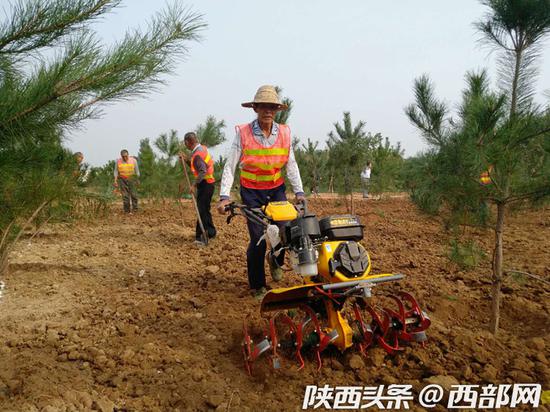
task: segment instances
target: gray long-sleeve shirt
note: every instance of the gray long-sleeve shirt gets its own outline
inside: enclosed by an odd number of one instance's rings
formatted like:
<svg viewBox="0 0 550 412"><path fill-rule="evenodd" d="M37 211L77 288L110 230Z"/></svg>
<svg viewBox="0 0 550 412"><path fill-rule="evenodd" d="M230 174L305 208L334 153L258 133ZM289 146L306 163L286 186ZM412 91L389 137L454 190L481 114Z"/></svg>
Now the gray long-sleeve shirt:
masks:
<svg viewBox="0 0 550 412"><path fill-rule="evenodd" d="M221 181L220 199L229 199L231 187L234 181L234 175L237 165L241 166L240 161L242 154L241 138L240 133L237 128L236 135L229 152L226 164L225 165ZM291 145L289 152L289 157L286 166L286 174L289 181L295 194L303 194L303 189L302 182L298 166L294 156L294 152ZM266 138L263 134L257 119L252 122L252 129L255 140L264 147L269 147L275 144L279 129L279 125L273 121L272 131L270 136Z"/></svg>

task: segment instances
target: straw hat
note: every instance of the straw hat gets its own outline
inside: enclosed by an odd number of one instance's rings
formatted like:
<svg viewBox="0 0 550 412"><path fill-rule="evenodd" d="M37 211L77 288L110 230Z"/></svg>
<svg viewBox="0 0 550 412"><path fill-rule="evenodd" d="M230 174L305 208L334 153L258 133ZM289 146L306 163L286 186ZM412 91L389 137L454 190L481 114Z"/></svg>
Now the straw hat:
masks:
<svg viewBox="0 0 550 412"><path fill-rule="evenodd" d="M278 94L274 86L268 85L264 85L259 88L254 96L254 100L250 102L246 102L241 104L243 107L252 108L256 104L261 103L270 104L274 104L278 105L279 110L284 110L288 109L288 106L280 101Z"/></svg>

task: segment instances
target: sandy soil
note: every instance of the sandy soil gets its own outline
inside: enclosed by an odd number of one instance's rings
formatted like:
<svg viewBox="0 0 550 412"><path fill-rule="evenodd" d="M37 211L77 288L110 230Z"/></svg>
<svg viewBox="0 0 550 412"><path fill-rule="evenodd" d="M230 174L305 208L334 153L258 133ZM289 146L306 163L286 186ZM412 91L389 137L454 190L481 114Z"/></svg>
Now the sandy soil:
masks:
<svg viewBox="0 0 550 412"><path fill-rule="evenodd" d="M438 221L419 213L405 197L358 202L358 213L366 226L364 244L371 254L374 271L406 273L398 288L414 293L432 319L427 347L412 346L396 356L388 356L379 348L372 349L364 361L352 352L343 354L327 350L320 373L312 360L300 373L292 360L285 361L282 370L274 371L260 364L251 378L244 372L240 349L242 318L248 313L259 322L258 303L248 295L245 269L246 229L244 221L236 219L228 226L220 215L214 218L220 234L207 249L193 246L193 211L190 203L184 203L184 228L176 205L146 205L138 215L124 216L117 208L106 218L86 223L49 225L40 236L22 241L14 253L9 273L0 280L6 285L0 298L0 411L37 411L124 410L133 411L204 410L259 411L300 410L306 384L363 385L410 383L417 390L429 382L492 383L538 382L550 390L550 289L547 284L528 279L523 282L507 280L502 303L502 329L497 338L487 332L490 301L490 265L487 261L474 271L462 271L446 259L449 236ZM550 209L509 217L505 237L505 267L536 274L550 281ZM339 199L313 199L310 206L319 216L346 212ZM490 256L492 233L478 232L473 234ZM287 276L280 284L289 286L301 282L297 275Z"/></svg>

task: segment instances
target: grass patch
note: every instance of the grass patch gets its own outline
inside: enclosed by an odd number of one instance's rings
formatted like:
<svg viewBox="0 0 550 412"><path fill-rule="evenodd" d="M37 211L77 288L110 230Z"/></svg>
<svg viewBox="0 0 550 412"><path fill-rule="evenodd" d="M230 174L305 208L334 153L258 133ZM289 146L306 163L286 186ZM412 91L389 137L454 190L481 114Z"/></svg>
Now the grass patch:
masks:
<svg viewBox="0 0 550 412"><path fill-rule="evenodd" d="M382 218L385 218L385 212L383 210L379 209L378 209L373 213L376 215Z"/></svg>
<svg viewBox="0 0 550 412"><path fill-rule="evenodd" d="M481 248L474 240L468 240L464 242L461 242L454 238L450 243L450 248L448 254L448 258L462 269L470 270L478 266L483 261L486 256L485 252Z"/></svg>

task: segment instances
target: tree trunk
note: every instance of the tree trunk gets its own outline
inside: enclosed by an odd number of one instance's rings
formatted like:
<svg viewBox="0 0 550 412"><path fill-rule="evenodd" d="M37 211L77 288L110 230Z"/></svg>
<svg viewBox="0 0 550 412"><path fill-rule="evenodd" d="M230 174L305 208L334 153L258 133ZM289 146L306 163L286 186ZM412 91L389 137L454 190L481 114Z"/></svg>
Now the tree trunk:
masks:
<svg viewBox="0 0 550 412"><path fill-rule="evenodd" d="M495 245L493 261L493 280L492 301L492 305L490 329L493 334L497 333L499 327L500 313L501 288L503 277L503 239L504 217L506 205L507 204L499 202L497 205L497 219L495 229Z"/></svg>
<svg viewBox="0 0 550 412"><path fill-rule="evenodd" d="M0 250L0 276L6 274L8 266L8 258L9 250L7 249L4 249Z"/></svg>
<svg viewBox="0 0 550 412"><path fill-rule="evenodd" d="M350 193L350 204L351 208L350 206L351 212L349 213L354 214L355 209L354 208L354 204L353 187Z"/></svg>
<svg viewBox="0 0 550 412"><path fill-rule="evenodd" d="M519 77L521 68L522 52L521 48L515 50L515 65L512 83L511 97L510 110L510 120L514 117L517 109L517 105Z"/></svg>

